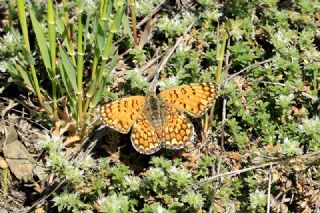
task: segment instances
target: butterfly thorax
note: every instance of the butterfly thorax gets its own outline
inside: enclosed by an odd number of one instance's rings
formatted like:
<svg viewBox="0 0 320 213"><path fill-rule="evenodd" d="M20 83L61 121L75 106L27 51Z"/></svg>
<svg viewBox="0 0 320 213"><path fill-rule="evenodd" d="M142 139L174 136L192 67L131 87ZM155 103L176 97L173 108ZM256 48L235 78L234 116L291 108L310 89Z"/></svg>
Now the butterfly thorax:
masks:
<svg viewBox="0 0 320 213"><path fill-rule="evenodd" d="M153 95L148 97L146 107L146 115L148 119L156 130L159 131L163 128L164 124L164 122L163 117L164 119L163 111L161 108L161 104L159 99L157 96Z"/></svg>

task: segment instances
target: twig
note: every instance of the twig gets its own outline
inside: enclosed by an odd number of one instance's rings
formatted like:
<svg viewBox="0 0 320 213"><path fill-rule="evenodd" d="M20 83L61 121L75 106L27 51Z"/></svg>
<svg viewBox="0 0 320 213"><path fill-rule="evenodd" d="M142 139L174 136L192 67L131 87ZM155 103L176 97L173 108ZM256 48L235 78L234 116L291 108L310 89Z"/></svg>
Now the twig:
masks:
<svg viewBox="0 0 320 213"><path fill-rule="evenodd" d="M143 72L154 64L156 64L154 63L160 59L160 58L164 56L164 53L161 54L156 57L152 59L145 65L139 69L142 74Z"/></svg>
<svg viewBox="0 0 320 213"><path fill-rule="evenodd" d="M156 71L152 73L146 78L148 79L152 79L153 77L153 81L150 84L149 91L154 91L156 84L157 81L161 71L165 66L172 55L176 49L181 43L183 40L185 36L180 36L176 41L175 45L169 49L164 57L160 63ZM190 25L187 29L185 34L189 35L188 34L188 33L191 29L193 25Z"/></svg>
<svg viewBox="0 0 320 213"><path fill-rule="evenodd" d="M257 80L252 80L252 81L260 83L269 84L281 86L288 86L287 84L276 82L272 82ZM305 92L301 92L301 96L302 94L303 96L312 100L315 101L317 100L317 98L310 95ZM292 89L298 91L298 89L296 87L289 85Z"/></svg>
<svg viewBox="0 0 320 213"><path fill-rule="evenodd" d="M229 81L238 75L240 75L240 74L245 72L256 66L264 64L272 61L272 59L268 59L266 60L252 64L243 69L238 72L233 74L227 78L226 78L224 82L228 82Z"/></svg>
<svg viewBox="0 0 320 213"><path fill-rule="evenodd" d="M72 164L74 165L78 163L80 158L84 156L88 156L91 151L98 140L105 135L107 131L105 126L101 126L97 131L93 131L94 133L86 138L79 148L77 152L75 153L70 157L69 157L68 161L72 160ZM38 205L42 203L50 197L53 193L61 188L66 182L66 180L62 180L58 177L57 177L53 180L51 188L44 192L40 198L32 204L32 206L25 212L33 212L34 208ZM84 152L81 151L84 150Z"/></svg>
<svg viewBox="0 0 320 213"><path fill-rule="evenodd" d="M271 161L270 165L269 174L268 190L268 196L267 209L267 213L270 213L271 203L271 192L272 176L272 168L273 166Z"/></svg>
<svg viewBox="0 0 320 213"><path fill-rule="evenodd" d="M226 51L225 56L225 61L224 72L227 73L228 73L229 70L232 64L233 60L231 59L229 63L229 60L230 56L231 56L229 48L230 46L230 38L228 38L227 43Z"/></svg>
<svg viewBox="0 0 320 213"><path fill-rule="evenodd" d="M269 164L272 162L268 162L260 165L242 169L240 170L236 170L220 174L218 174L214 176L207 178L204 179L196 182L195 183L190 185L179 191L179 194L188 189L194 187L196 187L204 183L212 181L216 179L225 177L232 176L246 172L261 168L267 167L271 165ZM274 161L271 163L275 164L279 164L283 162L283 160L279 159L281 160Z"/></svg>
<svg viewBox="0 0 320 213"><path fill-rule="evenodd" d="M53 183L55 183L55 180L57 184L52 190L51 190L39 199L34 203L33 202L32 206L27 209L26 208L26 213L33 212L35 211L33 211L36 207L37 206L42 203L46 200L56 191L62 186L66 183L66 180L62 180L59 184L56 180L57 180L60 178L56 178Z"/></svg>
<svg viewBox="0 0 320 213"><path fill-rule="evenodd" d="M216 182L215 182L213 190L211 196L211 202L210 206L209 213L212 213L213 212L214 204L215 197L215 193L218 187L218 183L219 185L218 181ZM221 159L219 156L218 165L217 172L218 176L220 174L221 164Z"/></svg>
<svg viewBox="0 0 320 213"><path fill-rule="evenodd" d="M271 165L275 165L287 163L288 161L281 158L277 159L260 165L242 169L238 170L236 170L220 174L207 178L201 180L194 183L195 184L190 185L179 192L180 193L181 193L187 189L196 186L198 186L204 183L212 181L219 178L227 177L232 176L246 172L261 168L267 167ZM305 158L310 158L315 156L320 159L319 154L320 156L320 151L319 152L315 152L313 153L307 154L300 156L302 158L307 159ZM279 195L275 198L277 199L280 195Z"/></svg>
<svg viewBox="0 0 320 213"><path fill-rule="evenodd" d="M270 166L270 162L256 166L251 167L238 170L236 170L220 174L207 178L204 179L197 182L192 185L189 186L196 186L206 182L209 182L219 178L225 177L232 176L246 172L265 167ZM282 161L274 161L273 164L278 164Z"/></svg>
<svg viewBox="0 0 320 213"><path fill-rule="evenodd" d="M149 14L142 20L137 24L137 29L138 29L145 23L155 14L158 12L166 1L167 0L163 0L165 1L162 1L159 5L155 7L153 11Z"/></svg>
<svg viewBox="0 0 320 213"><path fill-rule="evenodd" d="M142 25L146 23L149 19L150 18L160 10L162 6L166 1L167 0L165 0L162 2L155 8L154 9L151 13L142 20L136 25L136 28L137 30L141 28ZM123 41L126 37L127 36L123 36L123 37L116 41L115 44L116 45Z"/></svg>
<svg viewBox="0 0 320 213"><path fill-rule="evenodd" d="M218 126L214 132L210 134L212 135L216 135L218 131L220 131L221 128L222 130L222 125ZM208 144L203 143L199 148L200 150L206 146ZM230 116L231 117L235 115L236 113L237 112L233 112ZM225 121L228 121L230 119L226 118Z"/></svg>
<svg viewBox="0 0 320 213"><path fill-rule="evenodd" d="M227 100L224 94L223 101L222 116L222 126L221 131L222 129L221 134L221 150L224 151L225 151L224 146L224 134L226 118L226 106Z"/></svg>
<svg viewBox="0 0 320 213"><path fill-rule="evenodd" d="M5 114L16 106L19 105L12 100L9 100L8 105L9 106L7 106L3 109L2 110L1 114L1 118L4 118Z"/></svg>
<svg viewBox="0 0 320 213"><path fill-rule="evenodd" d="M9 203L10 201L12 202L21 209L25 208L24 207L23 205L16 200L18 199L11 196L12 195L7 194L5 198L6 198L6 201L4 202ZM4 195L4 193L2 189L0 187L0 194L3 195ZM5 206L1 206L2 204L1 202L0 207L0 210L2 207L5 208L3 207ZM19 199L18 197L19 201L25 199L23 198ZM11 209L7 209L5 210L9 210ZM5 205L4 203L3 205Z"/></svg>
<svg viewBox="0 0 320 213"><path fill-rule="evenodd" d="M153 16L158 12L166 1L166 0L162 2L161 2L152 12L141 21L137 24L136 28L138 29L149 20ZM175 17L176 18L183 15L180 15L185 11L193 6L195 4L192 4L188 7L184 8L180 11L179 12ZM119 58L123 58L126 55L133 49L131 48L129 48L119 56ZM119 44L122 41L127 37L123 37L116 42L115 41L115 45ZM149 42L151 40L152 36L152 34L148 37L148 41L145 42L145 44ZM150 78L148 75L147 79L149 79L151 79L146 81L150 81L152 78L154 75ZM153 20L153 22L156 22L157 18L156 16Z"/></svg>

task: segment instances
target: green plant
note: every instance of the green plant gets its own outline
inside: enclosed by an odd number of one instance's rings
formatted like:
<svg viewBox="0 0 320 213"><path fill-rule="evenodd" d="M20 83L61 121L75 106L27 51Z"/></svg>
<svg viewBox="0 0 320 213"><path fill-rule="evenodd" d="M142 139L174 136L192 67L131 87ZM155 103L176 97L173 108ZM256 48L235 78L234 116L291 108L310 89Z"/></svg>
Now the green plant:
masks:
<svg viewBox="0 0 320 213"><path fill-rule="evenodd" d="M30 51L23 45L17 43L24 39L10 23L5 28L12 30L1 39L1 64L6 64L11 74L11 80L24 83L33 93L38 95L30 65L34 64L44 105L49 114L72 125L72 119L77 123L79 134L90 125L92 112L101 97L107 101L129 95L141 95L150 86L145 77L159 70L158 86L161 90L182 84L216 81L219 85L219 95L210 112L202 118L189 118L194 124L196 135L195 142L178 151L162 150L152 157L140 155L132 150L128 136L118 136L110 130L105 143L91 154L82 154L74 159L66 156L71 149L62 145L68 138L68 133L63 137L48 137L41 142L42 147L47 151L45 157L47 168L63 183L53 196L53 201L59 211L144 212L244 212L265 212L269 203L270 213L282 210L305 212L318 211L319 195L319 161L320 141L319 102L319 71L320 63L318 25L319 17L318 10L320 6L318 2L307 0L285 2L272 0L254 1L217 1L198 0L192 5L177 4L173 1L159 6L160 1L139 1L129 0L127 4L130 10L125 10L126 5L119 6L117 1L101 1L91 4L87 1L75 2L78 10L74 10L70 2L62 1L62 6L51 4L46 5L30 1L31 16L36 44L50 44L48 47L30 47ZM144 27L145 16L157 27L150 27L150 39L142 48L137 46L142 34L137 25ZM152 69L162 62L158 57L166 54L173 48L174 52L161 70ZM56 53L51 52L51 43L59 46ZM153 63L149 70L136 68L150 65L149 60ZM43 14L43 6L48 9L49 14ZM56 61L56 74L51 61ZM2 179L2 189L8 188ZM121 57L117 58L118 44ZM53 21L57 26L54 34Z"/></svg>
<svg viewBox="0 0 320 213"><path fill-rule="evenodd" d="M21 72L22 80L28 87L32 91L36 93L40 104L52 118L56 121L63 119L66 121L75 120L78 134L82 139L86 134L86 129L92 118L91 113L99 102L104 92L106 83L110 77L111 70L113 70L117 60L117 55L114 43L114 37L118 33L121 23L125 6L125 1L109 1L101 0L98 4L94 4L81 0L75 2L75 14L78 20L74 23L70 23L69 17L73 14L67 8L67 1L62 1L62 7L56 5L50 0L47 5L47 19L43 22L39 22L35 14L35 6L19 1L17 3L19 14L19 18L23 34L23 57L31 69L27 69L24 64L9 62L8 67L13 76L20 77L16 74ZM31 49L29 44L30 42L28 35L27 17L25 13L25 5L29 9L32 27L40 54L32 55L38 49ZM41 81L48 81L51 86L51 90L44 85L39 84L39 76ZM45 69L47 75L45 79L43 75L36 74L42 72L41 69ZM70 112L71 118L67 118L67 114L63 114L63 109ZM85 61L85 56L92 57L92 63ZM69 103L67 109L64 103ZM36 64L35 59L40 62Z"/></svg>
<svg viewBox="0 0 320 213"><path fill-rule="evenodd" d="M175 36L179 36L183 34L186 30L188 26L192 23L193 17L189 14L185 14L183 19L171 19L168 17L164 17L159 20L157 26L161 32L163 32L166 36L167 38L171 38Z"/></svg>

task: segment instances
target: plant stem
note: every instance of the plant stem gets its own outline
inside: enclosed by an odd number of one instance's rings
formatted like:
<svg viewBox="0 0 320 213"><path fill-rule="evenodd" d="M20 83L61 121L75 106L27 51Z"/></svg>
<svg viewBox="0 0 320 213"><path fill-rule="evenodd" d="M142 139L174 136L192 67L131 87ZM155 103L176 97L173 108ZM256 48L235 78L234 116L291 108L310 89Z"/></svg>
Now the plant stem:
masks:
<svg viewBox="0 0 320 213"><path fill-rule="evenodd" d="M137 31L136 22L136 17L135 4L135 0L129 0L129 6L131 14L132 24L132 28L134 41L135 45L138 45Z"/></svg>
<svg viewBox="0 0 320 213"><path fill-rule="evenodd" d="M71 56L73 64L76 65L76 62L74 49L72 41L72 36L69 22L68 9L67 3L66 0L62 0L63 4L64 12L65 23L67 31L67 40L69 44L70 45L68 45L70 49L69 51L69 55Z"/></svg>
<svg viewBox="0 0 320 213"><path fill-rule="evenodd" d="M120 23L121 23L124 6L123 1L121 4L121 1L118 1L118 7L116 11L116 15L115 16L109 33L106 41L105 44L104 52L102 58L101 64L97 74L96 89L97 92L94 93L94 97L90 100L95 100L99 94L100 96L101 94L101 93L97 91L100 89L100 86L105 86L100 84L106 81L103 80L106 79L109 74L109 72L106 73L104 70L105 70L106 63L109 58L111 52L113 39L114 35L117 31Z"/></svg>
<svg viewBox="0 0 320 213"><path fill-rule="evenodd" d="M219 86L221 82L222 71L222 67L225 54L226 47L226 43L228 38L228 34L224 34L222 39L222 43L221 47L218 43L217 50L218 54L217 55L217 67L215 71L216 82ZM207 138L208 132L208 130L213 119L213 113L215 105L215 103L211 106L209 118L206 124L205 125L204 131L205 135L205 138Z"/></svg>
<svg viewBox="0 0 320 213"><path fill-rule="evenodd" d="M55 17L53 5L51 0L48 0L48 26L49 32L50 52L51 64L53 75L52 84L53 104L53 108L54 120L56 121L58 120L57 107L57 91L56 73L56 36L55 21Z"/></svg>
<svg viewBox="0 0 320 213"><path fill-rule="evenodd" d="M83 50L83 33L82 14L82 10L79 5L78 7L78 34L77 51L78 55L77 62L77 77L78 91L79 89L77 101L78 101L78 125L79 123L81 127L83 113L82 109L83 101L83 56L84 55Z"/></svg>
<svg viewBox="0 0 320 213"><path fill-rule="evenodd" d="M26 50L30 52L30 47L28 34L28 30L26 20L25 9L24 4L24 0L19 0L18 2L17 0L18 12L19 20L21 27ZM39 102L42 108L44 106L43 100L39 85L38 80L35 69L34 64L31 64L30 62L30 68L33 79L33 83L38 97ZM30 54L31 56L31 53Z"/></svg>

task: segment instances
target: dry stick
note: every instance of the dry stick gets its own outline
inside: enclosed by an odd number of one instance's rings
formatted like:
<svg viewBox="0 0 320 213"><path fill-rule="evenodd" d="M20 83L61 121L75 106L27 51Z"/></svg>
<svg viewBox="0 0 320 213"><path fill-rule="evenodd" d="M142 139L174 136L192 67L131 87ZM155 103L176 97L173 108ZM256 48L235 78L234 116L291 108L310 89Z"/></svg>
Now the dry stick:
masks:
<svg viewBox="0 0 320 213"><path fill-rule="evenodd" d="M217 182L219 181L215 182L213 191L211 197L211 203L209 211L209 213L212 213L213 212L215 197L215 193L218 187L219 182ZM221 157L219 157L218 162L217 174L219 175L220 174L221 166Z"/></svg>
<svg viewBox="0 0 320 213"><path fill-rule="evenodd" d="M12 202L17 206L22 209L23 208L24 208L23 204L22 206L21 203L18 202L16 197L12 197L11 195L7 194L5 198L6 198L6 204L10 202L10 201ZM4 193L2 189L0 187L0 194L3 195L4 195ZM2 207L4 206L0 206L0 210ZM23 198L19 200L22 201L22 199L25 199ZM4 212L6 212L5 210Z"/></svg>
<svg viewBox="0 0 320 213"><path fill-rule="evenodd" d="M162 1L157 7L155 7L153 11L142 20L137 24L137 29L138 29L146 22L155 14L160 10L162 6L166 1L167 0Z"/></svg>
<svg viewBox="0 0 320 213"><path fill-rule="evenodd" d="M149 19L150 18L156 14L161 8L162 6L166 1L166 0L162 2L155 8L154 9L151 13L138 23L136 27L137 30L140 29L141 26L146 23ZM119 44L122 41L127 37L125 36L123 37L116 42L115 41L115 45Z"/></svg>
<svg viewBox="0 0 320 213"><path fill-rule="evenodd" d="M214 176L207 178L204 179L196 182L195 183L190 185L179 191L179 194L183 192L184 191L189 188L198 186L204 183L212 181L219 178L232 176L246 172L257 169L262 168L269 166L270 166L270 162L257 166L249 167L250 168L245 168L240 170L236 170L220 174L218 174ZM275 164L279 164L283 162L281 159L280 160L274 161L271 163Z"/></svg>
<svg viewBox="0 0 320 213"><path fill-rule="evenodd" d="M4 107L4 110L3 108L1 114L0 112L0 117L3 118L4 118L5 114L9 111L13 109L14 107L18 105L18 103L16 103L12 100L9 100L8 102L8 106Z"/></svg>
<svg viewBox="0 0 320 213"><path fill-rule="evenodd" d="M32 111L31 107L29 107L26 103L19 100L20 99L15 98L14 101L15 101L22 105L22 111L12 108L10 111L12 111L20 113L22 118L27 120L33 124L38 126L42 128L43 129L44 129L48 132L50 131L39 123L40 122L33 121L33 117L26 117L24 116L28 114L25 112L25 108L27 108L31 111ZM11 100L9 99L4 97L0 97L0 99L1 99L8 102ZM5 120L5 122L10 123L14 124L13 123L13 122Z"/></svg>
<svg viewBox="0 0 320 213"><path fill-rule="evenodd" d="M230 40L232 39L228 39L226 48L225 59L225 67L224 72L227 73L228 73L230 66L231 68L232 63L232 59L231 59L229 64L230 55L231 57L230 51L228 47L230 47Z"/></svg>
<svg viewBox="0 0 320 213"><path fill-rule="evenodd" d="M86 156L91 152L98 140L106 134L105 127L100 127L95 134L94 134L92 139L88 137L87 138L78 150L78 152L74 155L74 159L72 156L67 160L72 160L72 163L73 165L77 163L81 157ZM56 191L62 186L65 184L67 180L66 179L62 180L59 184L60 178L58 177L56 177L53 181L51 185L53 186L53 185L57 184L54 188L50 189L41 196L43 197L40 198L32 204L32 206L25 212L33 212L33 209L38 205L42 203L50 197ZM82 149L88 141L90 144L86 152L81 152Z"/></svg>
<svg viewBox="0 0 320 213"><path fill-rule="evenodd" d="M270 164L269 175L268 190L268 196L267 209L267 213L270 213L271 203L271 192L272 176L272 161Z"/></svg>
<svg viewBox="0 0 320 213"><path fill-rule="evenodd" d="M224 94L223 99L223 103L222 120L222 125L221 140L221 144L220 146L222 151L225 151L224 146L224 139L225 131L226 113L226 106L227 100ZM230 52L228 47L230 46L230 39L228 39L227 43L225 59L225 73L228 73L229 68L231 67L232 61L232 59L229 64L229 62Z"/></svg>
<svg viewBox="0 0 320 213"><path fill-rule="evenodd" d="M142 73L154 64L162 57L166 54L164 53L163 53L159 55L149 61L148 62L147 64L140 68L139 69L141 73ZM148 79L147 80L148 82Z"/></svg>
<svg viewBox="0 0 320 213"><path fill-rule="evenodd" d="M226 79L224 82L230 81L232 79L238 75L247 71L253 67L267 63L272 61L272 59L267 59L267 60L255 63L256 64L252 64L243 69L238 72L233 74L227 78Z"/></svg>
<svg viewBox="0 0 320 213"><path fill-rule="evenodd" d="M156 71L150 74L147 78L148 79L152 79L153 77L153 81L150 84L149 91L155 89L156 83L160 74L161 70L164 68L167 63L167 62L170 58L178 46L179 45L180 45L184 38L184 36L180 36L176 41L175 45L169 49L164 57L160 63ZM188 33L191 29L193 25L190 25L187 29L185 34L188 35Z"/></svg>
<svg viewBox="0 0 320 213"><path fill-rule="evenodd" d="M175 50L178 46L179 45L180 45L182 41L185 36L180 36L177 40L175 44L167 53L164 57L159 66L157 70L157 74L155 75L159 75L161 71L164 67L169 59L171 57ZM191 29L193 25L191 25L193 24L189 25L185 33L187 36L188 34L188 33Z"/></svg>
<svg viewBox="0 0 320 213"><path fill-rule="evenodd" d="M282 160L284 159L278 159L273 161L272 161L260 165L242 169L240 170L236 170L213 176L199 181L187 187L179 192L180 193L184 191L188 188L195 186L197 186L203 183L212 181L219 178L225 177L232 176L246 172L261 168L268 167L269 165L269 168L271 164L274 165L282 164L287 161ZM320 151L318 152L316 152L308 154L302 155L301 158L305 158L303 159L315 157L318 159L320 159Z"/></svg>
<svg viewBox="0 0 320 213"><path fill-rule="evenodd" d="M136 28L139 29L144 24L161 9L162 5L166 2L166 0L162 2L161 2L152 12L141 21L137 24ZM193 6L195 5L193 4L192 3L189 7L185 8L177 13L177 15L173 18L175 19L179 17L179 16L183 16L182 13ZM125 52L121 54L121 58L133 49L131 48L125 51ZM125 39L127 37L122 37L122 38L118 40L115 44L116 45ZM151 41L151 36L149 36L148 39L149 40L145 43L148 43L150 39ZM156 18L152 20L154 21L152 22L156 22L157 18Z"/></svg>
<svg viewBox="0 0 320 213"><path fill-rule="evenodd" d="M221 142L221 147L222 151L225 151L224 146L224 132L225 128L226 116L226 106L227 100L224 94L223 101L222 117L222 127Z"/></svg>
<svg viewBox="0 0 320 213"><path fill-rule="evenodd" d="M158 5L152 12L141 21L138 23L136 28L138 29L149 20L151 19L151 17L155 15L161 8L161 6L167 1L164 1ZM182 16L181 13L182 13L193 6L195 4L191 4L189 7L185 8L183 8L184 10L179 11L179 12L174 18L174 19L180 16ZM121 58L128 54L132 49L133 48L129 48L129 49L122 53L119 58ZM122 41L127 37L123 37L116 42L115 41L115 45L119 44ZM153 34L152 33L149 37L148 35L148 39L145 43L145 44L149 42L152 38ZM151 75L150 74L147 78L147 81L151 81L153 76ZM157 18L154 18L153 20L154 24L156 22Z"/></svg>
<svg viewBox="0 0 320 213"><path fill-rule="evenodd" d="M119 58L123 58L125 56L131 51L134 49L132 48L130 48L128 49L120 55L119 54ZM153 37L153 34L152 34L148 36L148 40L146 41L144 45L148 43ZM156 22L157 19L152 20L155 22Z"/></svg>
<svg viewBox="0 0 320 213"><path fill-rule="evenodd" d="M221 125L217 127L216 130L210 135L216 135L218 131L220 131L221 128L222 130L222 125ZM200 150L204 148L207 144L201 144L201 146L199 148ZM233 112L230 116L231 117L235 115L236 113L237 112ZM225 121L228 121L229 120L227 117Z"/></svg>
<svg viewBox="0 0 320 213"><path fill-rule="evenodd" d="M262 81L258 80L252 80L252 81L260 83L270 84L274 85L283 86L288 86L287 84L275 82ZM305 92L301 92L301 95L314 101L318 100L317 98L310 95ZM291 86L292 89L296 90L298 89L293 86Z"/></svg>
<svg viewBox="0 0 320 213"><path fill-rule="evenodd" d="M55 189L50 190L49 193L44 196L36 201L32 206L27 209L26 208L26 213L33 212L34 212L33 210L35 209L37 205L41 204L43 202L52 195L56 191L62 186L66 183L66 180L63 180L63 181L57 184L58 185L53 188ZM53 183L58 179L60 178L56 178Z"/></svg>
<svg viewBox="0 0 320 213"><path fill-rule="evenodd" d="M150 41L152 36L154 35L151 34L153 30L154 25L153 27L154 22L155 24L156 17L155 19L151 19L151 17L146 24L144 29L142 33L140 33L140 38L138 44L136 44L136 47L139 49L143 49L143 47L144 47L146 43Z"/></svg>
<svg viewBox="0 0 320 213"><path fill-rule="evenodd" d="M194 184L192 185L199 185L206 182L212 181L219 178L231 176L239 174L253 170L270 166L270 162L260 165L251 167L238 170L236 170L228 172L221 174L216 175L205 179L201 180ZM278 160L280 161L274 161L273 164L278 164L282 161Z"/></svg>

